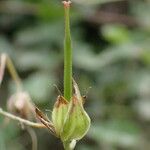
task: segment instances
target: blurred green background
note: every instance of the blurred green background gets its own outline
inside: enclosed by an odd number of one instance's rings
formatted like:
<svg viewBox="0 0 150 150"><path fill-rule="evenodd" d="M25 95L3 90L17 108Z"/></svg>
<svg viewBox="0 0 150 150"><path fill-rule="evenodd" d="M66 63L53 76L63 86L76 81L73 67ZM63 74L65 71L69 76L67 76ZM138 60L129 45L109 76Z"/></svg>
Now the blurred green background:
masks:
<svg viewBox="0 0 150 150"><path fill-rule="evenodd" d="M76 150L150 150L150 0L72 0L71 21L71 28L73 44L73 73L83 95L86 94L89 87L93 87L88 91L85 107L92 120L92 124L89 133L77 145ZM64 25L64 16L63 7L60 0L4 0L0 2L0 53L5 52L11 57L19 74L23 81L24 87L30 94L34 103L50 116L51 112L47 112L46 109L51 110L58 94L53 84L57 85L59 89L63 92L63 47ZM11 123L4 128L0 128L0 150L30 150L32 145L30 137L26 131L21 130L17 122L11 121ZM63 150L61 142L50 134L47 130L41 129L35 129L38 139L38 150ZM6 71L4 80L0 90L0 106L6 109L6 102L9 96L13 93L15 86L10 77L7 71ZM5 118L0 116L0 123Z"/></svg>

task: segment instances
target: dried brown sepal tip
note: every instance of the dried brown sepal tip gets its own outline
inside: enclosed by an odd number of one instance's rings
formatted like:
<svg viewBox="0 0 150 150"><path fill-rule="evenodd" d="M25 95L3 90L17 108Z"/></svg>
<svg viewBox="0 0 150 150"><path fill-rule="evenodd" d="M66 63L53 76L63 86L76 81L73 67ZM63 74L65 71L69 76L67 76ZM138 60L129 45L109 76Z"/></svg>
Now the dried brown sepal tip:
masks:
<svg viewBox="0 0 150 150"><path fill-rule="evenodd" d="M69 8L72 2L70 1L65 1L61 2L63 3L65 8Z"/></svg>
<svg viewBox="0 0 150 150"><path fill-rule="evenodd" d="M49 120L47 116L45 116L43 112L39 109L36 107L35 106L35 110L37 117L40 121L42 123L47 127L52 134L56 136L55 127L54 129L53 123Z"/></svg>
<svg viewBox="0 0 150 150"><path fill-rule="evenodd" d="M62 105L67 105L68 103L67 99L66 101L65 98L62 96L58 96L57 100L54 106L54 107L58 108Z"/></svg>

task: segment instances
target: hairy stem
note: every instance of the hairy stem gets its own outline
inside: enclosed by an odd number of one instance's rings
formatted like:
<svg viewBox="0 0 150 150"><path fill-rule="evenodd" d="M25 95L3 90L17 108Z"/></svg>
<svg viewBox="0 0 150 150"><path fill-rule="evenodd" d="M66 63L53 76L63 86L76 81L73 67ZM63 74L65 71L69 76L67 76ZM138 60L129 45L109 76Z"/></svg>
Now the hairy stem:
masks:
<svg viewBox="0 0 150 150"><path fill-rule="evenodd" d="M70 18L69 14L70 10L70 3L72 2L68 1L64 1L63 4L64 4L65 14L65 31L64 48L64 96L66 100L70 101L70 100L72 96L72 46L71 42L70 25Z"/></svg>

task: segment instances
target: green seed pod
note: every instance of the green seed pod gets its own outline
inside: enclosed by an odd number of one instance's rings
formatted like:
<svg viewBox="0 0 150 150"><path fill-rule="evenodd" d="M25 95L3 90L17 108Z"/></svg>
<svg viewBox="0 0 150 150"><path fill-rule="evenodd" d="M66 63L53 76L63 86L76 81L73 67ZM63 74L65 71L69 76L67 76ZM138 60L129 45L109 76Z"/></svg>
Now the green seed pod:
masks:
<svg viewBox="0 0 150 150"><path fill-rule="evenodd" d="M57 100L54 106L52 113L52 121L55 128L56 134L59 138L60 135L61 130L62 132L62 126L63 128L65 118L68 111L68 101L65 100L63 96L58 96Z"/></svg>
<svg viewBox="0 0 150 150"><path fill-rule="evenodd" d="M87 132L90 126L90 122L91 122L89 117L87 113L85 111L82 104L77 98L78 97L74 96L73 97L71 101L69 106L67 115L65 119L65 121L62 132L61 133L61 137L62 141L66 141L79 140L83 138L83 137Z"/></svg>

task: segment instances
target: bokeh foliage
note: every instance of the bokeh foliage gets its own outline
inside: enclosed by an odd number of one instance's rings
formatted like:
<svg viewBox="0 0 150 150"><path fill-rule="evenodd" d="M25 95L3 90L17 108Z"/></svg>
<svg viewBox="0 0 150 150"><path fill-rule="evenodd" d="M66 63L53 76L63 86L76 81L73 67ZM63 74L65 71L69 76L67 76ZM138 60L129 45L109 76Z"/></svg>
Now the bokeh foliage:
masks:
<svg viewBox="0 0 150 150"><path fill-rule="evenodd" d="M149 150L150 146L150 0L73 0L73 5L71 15L71 27L74 53L73 58L73 71L74 77L79 85L83 94L85 94L89 87L93 87L89 90L86 105L86 111L90 114L92 121L92 125L88 134L78 145L76 149L83 150ZM52 84L56 84L62 92L63 76L63 39L64 31L63 8L60 0L5 0L0 2L0 53L5 52L12 58L24 84L24 88L29 92L35 104L44 109L48 109L47 114L50 115L52 107L58 93ZM24 131L20 130L20 127L13 121L4 129L0 127L0 150L25 150L31 148L31 143L30 136ZM39 150L58 149L62 149L61 143L46 131L47 130L36 130L38 138ZM15 88L14 82L10 78L7 71L0 92L0 105L5 109L7 99L13 92ZM0 116L0 122L4 119Z"/></svg>

